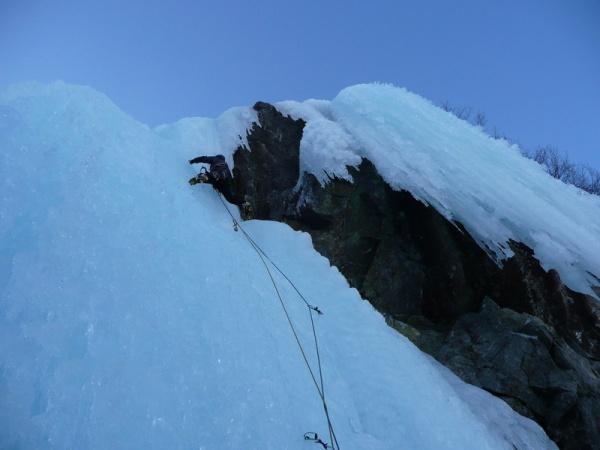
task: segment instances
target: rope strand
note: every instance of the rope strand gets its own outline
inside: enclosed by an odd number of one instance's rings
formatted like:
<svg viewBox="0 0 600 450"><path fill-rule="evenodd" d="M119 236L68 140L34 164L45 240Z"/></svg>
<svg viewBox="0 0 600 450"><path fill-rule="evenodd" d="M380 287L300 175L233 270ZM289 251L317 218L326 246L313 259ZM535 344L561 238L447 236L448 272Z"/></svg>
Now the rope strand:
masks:
<svg viewBox="0 0 600 450"><path fill-rule="evenodd" d="M316 330L313 315L313 311L322 314L319 308L310 304L292 281L275 263L243 228L229 209L219 192L215 190L219 199L232 219L235 228L241 230L243 235L257 254L263 264L272 283L289 325L291 329L305 364L321 400L324 412L328 425L328 429L333 450L340 450L340 449L330 416L325 397L322 366ZM319 378L318 382L295 328L277 285L266 260L281 274L292 287L308 308L311 324L317 359Z"/></svg>

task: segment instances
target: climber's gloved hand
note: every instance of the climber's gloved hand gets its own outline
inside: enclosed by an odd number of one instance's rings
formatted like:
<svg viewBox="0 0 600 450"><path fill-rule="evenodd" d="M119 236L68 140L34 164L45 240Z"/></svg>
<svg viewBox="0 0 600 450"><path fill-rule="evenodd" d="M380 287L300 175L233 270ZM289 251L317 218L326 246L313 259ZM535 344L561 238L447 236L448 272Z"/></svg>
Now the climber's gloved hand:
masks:
<svg viewBox="0 0 600 450"><path fill-rule="evenodd" d="M190 160L188 161L190 165L194 164L193 161L194 160Z"/></svg>

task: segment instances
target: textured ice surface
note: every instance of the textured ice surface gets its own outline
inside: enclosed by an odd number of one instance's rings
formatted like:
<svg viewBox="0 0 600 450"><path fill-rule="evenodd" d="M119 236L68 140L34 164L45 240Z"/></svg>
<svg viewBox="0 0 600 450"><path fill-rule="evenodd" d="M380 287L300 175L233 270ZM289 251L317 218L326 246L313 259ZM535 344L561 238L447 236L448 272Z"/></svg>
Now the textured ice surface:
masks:
<svg viewBox="0 0 600 450"><path fill-rule="evenodd" d="M175 123L158 126L155 130L157 134L169 141L170 150L177 148L193 156L217 154L223 154L226 158L230 167L233 167L233 154L238 146L248 146L247 139L247 130L251 127L252 123L257 122L257 115L254 109L246 107L236 107L228 110L215 119L197 117L185 118Z"/></svg>
<svg viewBox="0 0 600 450"><path fill-rule="evenodd" d="M600 276L600 198L552 178L536 163L522 156L516 146L491 138L480 129L435 106L426 100L403 89L381 84L371 84L347 87L331 102L311 100L303 103L285 102L281 104L288 114L308 120L307 128L313 130L309 138L304 137L301 146L310 163L303 164L318 176L325 170L347 176L343 162L355 164L352 154L366 157L374 163L379 172L392 187L409 191L418 199L431 205L448 218L462 223L484 248L489 248L499 260L512 254L507 244L510 239L522 242L533 248L545 269L557 269L565 283L573 289L592 294L591 284L599 284L589 273ZM335 145L321 145L328 135L336 136Z"/></svg>
<svg viewBox="0 0 600 450"><path fill-rule="evenodd" d="M240 233L233 232L230 219L209 186L188 186L193 170L185 161L205 148L212 151L232 144L252 113L241 108L213 121L194 119L154 131L126 116L103 96L90 89L59 84L23 85L0 94L0 448L38 449L316 449L301 437L306 430L327 434L319 401L263 267ZM326 313L316 319L324 363L325 387L341 448L347 449L555 449L538 425L514 413L505 403L459 380L387 326L382 318L312 246L309 236L277 223L253 221L243 225L296 282L305 295ZM307 310L285 283L279 285L313 363Z"/></svg>
<svg viewBox="0 0 600 450"><path fill-rule="evenodd" d="M301 118L306 121L300 146L300 171L313 173L321 183L327 182L328 175L336 175L341 178L351 180L347 170L347 166L357 166L361 161L356 143L352 135L339 124L333 120L330 102L314 100L308 100L302 103L291 101L280 102L275 105L282 112L296 119Z"/></svg>

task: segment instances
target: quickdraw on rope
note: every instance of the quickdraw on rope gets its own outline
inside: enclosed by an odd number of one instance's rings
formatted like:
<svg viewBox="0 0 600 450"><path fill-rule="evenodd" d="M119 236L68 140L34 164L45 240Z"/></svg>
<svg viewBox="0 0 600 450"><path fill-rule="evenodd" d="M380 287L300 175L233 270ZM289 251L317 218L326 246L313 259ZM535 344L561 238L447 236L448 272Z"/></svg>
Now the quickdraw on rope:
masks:
<svg viewBox="0 0 600 450"><path fill-rule="evenodd" d="M309 306L309 308L315 311L320 315L323 315L323 312L317 307L319 306Z"/></svg>
<svg viewBox="0 0 600 450"><path fill-rule="evenodd" d="M312 441L315 443L322 444L323 448L327 449L332 448L328 444L321 440L316 432L308 432L304 434L304 439L307 440Z"/></svg>
<svg viewBox="0 0 600 450"><path fill-rule="evenodd" d="M320 444L326 449L340 450L339 444L337 439L329 413L325 396L322 367L318 342L312 311L315 311L319 316L324 314L318 307L310 304L291 280L271 259L243 228L228 208L220 193L215 190L219 199L230 216L233 221L234 229L236 231L240 230L246 239L255 251L263 264L272 283L289 325L297 344L305 364L321 400L325 416L327 421L331 444L324 443L318 436L317 433L311 432L305 433L304 439L313 441ZM308 308L311 323L313 338L315 346L319 376L319 382L317 379L309 362L303 347L276 283L267 261L281 274L292 287Z"/></svg>

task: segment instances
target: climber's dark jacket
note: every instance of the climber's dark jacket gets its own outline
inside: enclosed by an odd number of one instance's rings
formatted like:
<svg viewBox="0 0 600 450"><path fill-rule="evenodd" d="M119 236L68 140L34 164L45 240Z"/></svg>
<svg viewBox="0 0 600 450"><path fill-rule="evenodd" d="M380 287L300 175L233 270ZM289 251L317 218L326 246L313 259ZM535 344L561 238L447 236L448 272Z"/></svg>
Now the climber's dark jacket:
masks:
<svg viewBox="0 0 600 450"><path fill-rule="evenodd" d="M190 164L201 163L205 163L210 164L209 172L211 176L214 180L220 180L231 179L232 175L224 156L219 154L214 156L200 156L190 160Z"/></svg>
<svg viewBox="0 0 600 450"><path fill-rule="evenodd" d="M214 156L200 156L188 161L190 164L203 163L209 164L210 166L208 174L208 183L212 184L214 188L218 190L231 204L238 204L240 203L235 194L233 187L233 178L224 156L219 154Z"/></svg>

